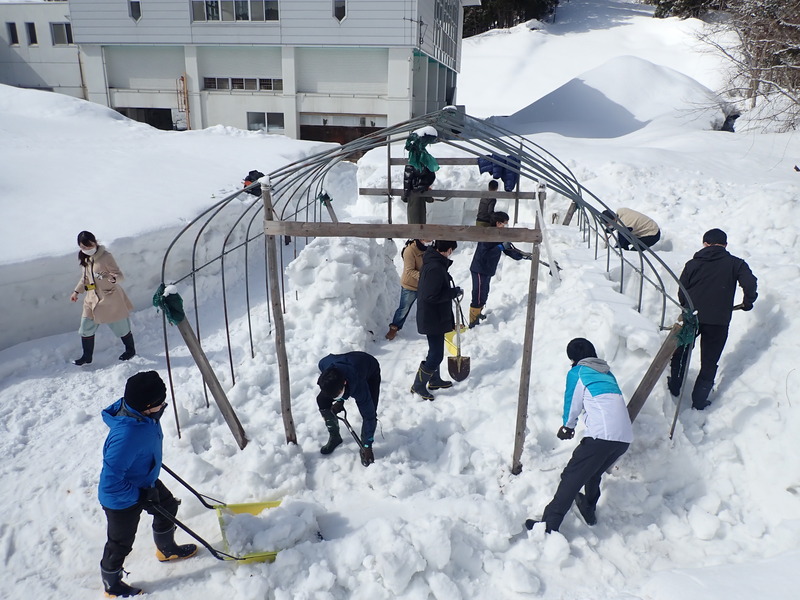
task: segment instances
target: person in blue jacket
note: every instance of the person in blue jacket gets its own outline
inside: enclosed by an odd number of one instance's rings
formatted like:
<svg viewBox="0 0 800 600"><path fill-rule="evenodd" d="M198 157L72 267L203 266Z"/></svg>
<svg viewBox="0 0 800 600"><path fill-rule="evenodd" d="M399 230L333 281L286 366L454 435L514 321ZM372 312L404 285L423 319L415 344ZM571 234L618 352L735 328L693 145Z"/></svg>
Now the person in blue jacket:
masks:
<svg viewBox="0 0 800 600"><path fill-rule="evenodd" d="M142 509L153 516L153 537L155 542L157 559L162 562L191 557L197 552L195 544L177 545L174 540L175 524L156 509L160 509L175 517L179 502L159 479L162 462L162 448L163 434L159 421L166 408L166 386L156 371L136 373L126 381L124 396L102 411L102 418L110 430L103 447L103 464L98 485L98 497L107 518L107 540L100 565L106 595L110 597L126 597L140 594L142 590L122 582L124 560L131 551Z"/></svg>
<svg viewBox="0 0 800 600"><path fill-rule="evenodd" d="M501 255L505 254L515 260L530 259L530 255L520 251L508 242L478 242L470 267L472 282L472 294L469 315L469 327L471 328L479 324L481 320L486 318L482 311L488 298L491 278L495 275ZM507 226L509 221L509 215L504 212L493 212L489 217L489 226L503 228Z"/></svg>
<svg viewBox="0 0 800 600"><path fill-rule="evenodd" d="M558 531L564 517L574 501L586 522L590 526L596 524L596 508L600 495L600 484L603 473L613 465L627 450L633 438L632 427L625 402L618 384L607 363L598 358L594 347L591 342L583 338L574 338L567 346L567 354L573 365L567 375L564 401L563 422L557 433L557 437L562 440L573 439L579 415L584 414L586 432L561 475L561 480L554 497L546 507L540 521L528 519L525 524L528 529L532 529L535 523L542 521L546 526L546 532Z"/></svg>
<svg viewBox="0 0 800 600"><path fill-rule="evenodd" d="M321 359L318 364L321 374L316 382L321 390L317 397L317 404L329 434L329 440L319 451L325 455L330 454L342 442L336 413L343 411L345 400L352 397L355 401L362 418L361 438L362 446L360 452L362 464L367 467L374 462L373 444L377 421L377 408L379 400L381 378L380 365L376 358L366 352L355 351L342 354L330 354Z"/></svg>

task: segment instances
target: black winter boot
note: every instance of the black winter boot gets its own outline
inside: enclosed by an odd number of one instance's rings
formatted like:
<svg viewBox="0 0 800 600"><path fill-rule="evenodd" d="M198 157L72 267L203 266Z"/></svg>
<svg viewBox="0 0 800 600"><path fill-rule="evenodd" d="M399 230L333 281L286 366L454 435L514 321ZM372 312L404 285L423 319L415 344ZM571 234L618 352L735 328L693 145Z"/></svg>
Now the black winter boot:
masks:
<svg viewBox="0 0 800 600"><path fill-rule="evenodd" d="M451 388L453 384L452 381L447 380L443 380L440 375L440 370L438 367L433 373L428 383L428 387L430 390L443 389Z"/></svg>
<svg viewBox="0 0 800 600"><path fill-rule="evenodd" d="M588 525L592 526L597 523L596 510L594 507L589 506L588 501L583 493L578 493L575 500L578 510Z"/></svg>
<svg viewBox="0 0 800 600"><path fill-rule="evenodd" d="M122 568L116 571L107 571L101 567L101 576L103 583L106 597L128 597L138 595L142 593L141 589L130 586L122 581L123 572Z"/></svg>
<svg viewBox="0 0 800 600"><path fill-rule="evenodd" d="M124 344L125 348L125 352L119 356L119 360L124 361L129 360L135 356L135 351L134 340L131 332L122 337L121 339Z"/></svg>
<svg viewBox="0 0 800 600"><path fill-rule="evenodd" d="M343 441L340 434L338 420L333 412L329 410L320 410L320 413L323 417L327 429L329 433L329 441L320 449L320 453L324 455L331 454L337 446L341 444Z"/></svg>
<svg viewBox="0 0 800 600"><path fill-rule="evenodd" d="M428 390L428 384L433 376L433 372L426 371L423 367L424 362L421 362L418 370L415 376L414 382L411 388L411 392L420 395L424 400L434 401L434 396Z"/></svg>
<svg viewBox="0 0 800 600"><path fill-rule="evenodd" d="M198 547L194 544L177 545L174 540L175 525L163 532L157 532L153 529L153 537L156 547L156 557L160 562L164 562L188 558L196 554Z"/></svg>
<svg viewBox="0 0 800 600"><path fill-rule="evenodd" d="M703 410L712 403L707 399L714 385L714 381L700 380L699 378L695 383L692 394L692 408L699 410Z"/></svg>
<svg viewBox="0 0 800 600"><path fill-rule="evenodd" d="M80 358L73 361L75 365L80 366L87 364L91 364L95 342L95 336L89 336L87 337L81 337L81 341L83 353Z"/></svg>

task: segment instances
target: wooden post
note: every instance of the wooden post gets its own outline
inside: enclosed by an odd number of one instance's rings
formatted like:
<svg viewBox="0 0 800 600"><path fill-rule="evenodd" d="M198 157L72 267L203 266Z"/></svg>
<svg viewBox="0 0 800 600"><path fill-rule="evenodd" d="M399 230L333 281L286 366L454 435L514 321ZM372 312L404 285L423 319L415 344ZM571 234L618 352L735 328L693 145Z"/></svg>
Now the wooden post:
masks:
<svg viewBox="0 0 800 600"><path fill-rule="evenodd" d="M533 246L531 256L531 270L529 282L529 295L524 338L516 425L515 440L511 471L515 476L522 472L521 455L524 447L528 408L534 327L538 277L540 248L538 243Z"/></svg>
<svg viewBox="0 0 800 600"><path fill-rule="evenodd" d="M241 450L244 448L248 441L242 426L212 368L188 320L184 318L177 326L189 350L217 404L225 420L232 432Z"/></svg>
<svg viewBox="0 0 800 600"><path fill-rule="evenodd" d="M566 226L570 224L572 218L577 209L577 203L572 202L565 216L562 224Z"/></svg>
<svg viewBox="0 0 800 600"><path fill-rule="evenodd" d="M391 157L391 140L387 140L387 188L391 190L392 186L391 175L391 168L392 164ZM392 203L393 199L390 193L387 197L387 203L388 223L392 225Z"/></svg>
<svg viewBox="0 0 800 600"><path fill-rule="evenodd" d="M285 328L279 283L278 252L277 236L266 234L268 280L274 325L276 353L278 366L281 401L281 409L287 443L297 443L297 439L291 409L290 384L288 368L288 359L285 344ZM264 204L265 223L274 220L274 213L271 198L271 188L268 181L265 183L262 177L262 197Z"/></svg>
<svg viewBox="0 0 800 600"><path fill-rule="evenodd" d="M683 323L675 323L658 351L651 364L627 405L629 416L632 423L645 403L656 383L666 367L677 347L677 337L683 327Z"/></svg>

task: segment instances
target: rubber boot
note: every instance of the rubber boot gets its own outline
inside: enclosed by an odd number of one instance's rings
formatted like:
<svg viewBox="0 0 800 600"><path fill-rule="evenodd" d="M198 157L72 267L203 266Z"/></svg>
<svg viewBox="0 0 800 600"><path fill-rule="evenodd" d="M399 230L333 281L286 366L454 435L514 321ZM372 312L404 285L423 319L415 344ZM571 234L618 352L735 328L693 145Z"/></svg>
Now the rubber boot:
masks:
<svg viewBox="0 0 800 600"><path fill-rule="evenodd" d="M170 528L163 532L157 532L153 529L153 537L156 547L156 557L160 562L164 562L188 558L196 554L198 547L194 544L177 545L174 540L175 525Z"/></svg>
<svg viewBox="0 0 800 600"><path fill-rule="evenodd" d="M141 594L143 590L130 586L122 581L123 571L121 568L116 571L107 571L101 567L101 576L103 583L106 597L129 597Z"/></svg>
<svg viewBox="0 0 800 600"><path fill-rule="evenodd" d="M443 380L440 375L440 370L438 367L433 373L428 383L428 390L446 389L452 387L453 384L452 381L447 380Z"/></svg>
<svg viewBox="0 0 800 600"><path fill-rule="evenodd" d="M75 365L80 366L86 364L91 364L95 342L94 334L93 336L81 337L81 341L83 353L80 358L73 361Z"/></svg>
<svg viewBox="0 0 800 600"><path fill-rule="evenodd" d="M389 327L389 331L386 333L385 338L389 340L393 340L396 336L397 332L399 331L399 327L393 324L392 323Z"/></svg>
<svg viewBox="0 0 800 600"><path fill-rule="evenodd" d="M134 340L131 332L122 337L121 339L125 347L125 352L119 356L119 360L126 361L134 357L136 353L135 352Z"/></svg>
<svg viewBox="0 0 800 600"><path fill-rule="evenodd" d="M692 393L692 408L699 410L703 410L712 403L707 399L715 382L713 381L702 380L698 379L695 383Z"/></svg>
<svg viewBox="0 0 800 600"><path fill-rule="evenodd" d="M472 328L479 324L482 319L486 317L480 313L483 307L474 307L470 306L469 313L469 328Z"/></svg>
<svg viewBox="0 0 800 600"><path fill-rule="evenodd" d="M424 400L434 401L434 396L428 390L428 384L433 376L433 372L426 371L423 367L423 363L421 363L415 376L414 382L411 388L411 392L420 395Z"/></svg>
<svg viewBox="0 0 800 600"><path fill-rule="evenodd" d="M337 446L339 446L343 441L340 434L338 420L331 410L320 410L320 413L323 417L327 429L329 433L329 439L327 443L320 448L320 453L324 455L331 454Z"/></svg>

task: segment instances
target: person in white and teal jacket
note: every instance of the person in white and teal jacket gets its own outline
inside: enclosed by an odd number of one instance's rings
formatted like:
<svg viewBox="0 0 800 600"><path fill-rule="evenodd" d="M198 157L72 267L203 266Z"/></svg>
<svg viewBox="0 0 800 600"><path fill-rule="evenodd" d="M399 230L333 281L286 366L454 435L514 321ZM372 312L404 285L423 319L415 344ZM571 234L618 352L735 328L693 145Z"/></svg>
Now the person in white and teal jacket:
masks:
<svg viewBox="0 0 800 600"><path fill-rule="evenodd" d="M552 500L545 509L542 518L538 521L530 519L526 520L526 527L531 530L536 522L545 522L547 533L558 531L564 517L574 501L588 525L596 524L596 506L600 496L600 484L603 473L613 465L627 450L633 438L631 423L625 402L618 384L607 363L598 358L594 347L591 342L583 338L574 338L567 346L567 354L573 365L567 375L562 426L558 429L557 436L561 440L573 439L579 415L584 414L586 432L561 475L561 481Z"/></svg>

